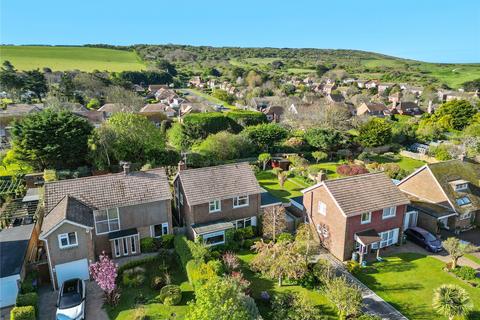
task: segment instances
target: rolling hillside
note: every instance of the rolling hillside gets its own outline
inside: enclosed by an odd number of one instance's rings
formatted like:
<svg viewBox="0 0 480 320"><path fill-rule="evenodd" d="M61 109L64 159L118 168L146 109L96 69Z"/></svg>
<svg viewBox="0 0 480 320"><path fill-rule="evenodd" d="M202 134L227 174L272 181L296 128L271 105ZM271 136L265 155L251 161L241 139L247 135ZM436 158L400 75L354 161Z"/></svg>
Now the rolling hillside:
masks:
<svg viewBox="0 0 480 320"><path fill-rule="evenodd" d="M39 68L48 67L55 71L60 70L60 71L77 69L83 71L103 70L112 71L135 70L145 69L145 66L134 52L99 48L82 47L40 46L0 46L0 61L8 60L19 70L27 70Z"/></svg>

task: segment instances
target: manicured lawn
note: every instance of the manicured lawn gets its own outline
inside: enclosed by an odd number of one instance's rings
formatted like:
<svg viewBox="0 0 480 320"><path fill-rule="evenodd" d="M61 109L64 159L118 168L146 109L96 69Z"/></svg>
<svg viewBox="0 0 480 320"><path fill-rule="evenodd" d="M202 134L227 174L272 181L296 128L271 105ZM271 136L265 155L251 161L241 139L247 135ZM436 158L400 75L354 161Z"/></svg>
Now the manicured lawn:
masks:
<svg viewBox="0 0 480 320"><path fill-rule="evenodd" d="M340 177L337 173L336 170L339 165L343 163L344 163L344 161L338 162L321 162L317 164L311 164L310 167L312 167L317 168L322 170L326 173L328 178L331 179L339 178Z"/></svg>
<svg viewBox="0 0 480 320"><path fill-rule="evenodd" d="M324 319L338 319L338 318L334 309L323 294L315 290L309 290L297 285L286 283L280 288L275 280L265 278L251 271L248 267L249 262L252 260L255 254L250 251L242 251L238 255L242 262L242 268L245 278L251 282L252 294L253 298L255 299L260 312L263 318L267 320L272 319L269 305L260 299L261 291L267 291L271 295L275 293L289 291L303 293L309 298L316 307L320 314L324 315Z"/></svg>
<svg viewBox="0 0 480 320"><path fill-rule="evenodd" d="M48 67L55 71L63 71L76 69L90 72L96 69L112 71L137 70L145 69L145 66L136 53L130 51L84 47L71 47L27 46L0 46L0 52L1 62L8 59L18 70L29 70L39 68Z"/></svg>
<svg viewBox="0 0 480 320"><path fill-rule="evenodd" d="M153 290L150 286L151 280L154 276L158 276L162 273L159 268L161 263L157 261L149 263L144 266L146 270L145 274L147 278L144 284L136 288L131 288L121 285L121 297L120 302L115 308L105 307L110 319L123 320L133 319L138 298L142 294L145 298L145 310L150 319L183 319L187 310L187 302L194 298L193 290L185 274L173 256L169 261L169 271L172 276L172 284L176 284L180 286L182 290L182 300L180 304L176 306L166 306L160 303L149 302L149 300L154 298L159 294L159 290Z"/></svg>
<svg viewBox="0 0 480 320"><path fill-rule="evenodd" d="M410 173L417 169L425 164L425 162L418 160L402 156L398 154L393 155L395 156L390 156L383 154L385 155L379 155L375 157L372 158L372 160L381 163L395 163L399 165L403 170L407 171L407 173Z"/></svg>
<svg viewBox="0 0 480 320"><path fill-rule="evenodd" d="M271 193L271 194L280 199L284 202L289 202L288 199L302 195L301 190L308 187L302 180L296 179L293 181L287 180L284 185L284 188L282 189L279 184L276 175L270 170L259 172L256 176L259 183L262 187Z"/></svg>
<svg viewBox="0 0 480 320"><path fill-rule="evenodd" d="M409 319L427 320L434 319L446 319L435 312L432 307L433 291L442 284L456 284L466 289L470 295L471 299L474 304L474 310L468 319L480 319L480 288L475 288L456 278L442 269L446 264L436 259L421 254L409 253L402 253L388 257L382 262L376 262L367 268L356 277L359 279L402 313Z"/></svg>
<svg viewBox="0 0 480 320"><path fill-rule="evenodd" d="M236 107L224 101L205 93L199 90L195 89L189 89L184 91L190 92L190 94L193 94L198 96L214 104L218 105L222 105L227 108L236 108Z"/></svg>

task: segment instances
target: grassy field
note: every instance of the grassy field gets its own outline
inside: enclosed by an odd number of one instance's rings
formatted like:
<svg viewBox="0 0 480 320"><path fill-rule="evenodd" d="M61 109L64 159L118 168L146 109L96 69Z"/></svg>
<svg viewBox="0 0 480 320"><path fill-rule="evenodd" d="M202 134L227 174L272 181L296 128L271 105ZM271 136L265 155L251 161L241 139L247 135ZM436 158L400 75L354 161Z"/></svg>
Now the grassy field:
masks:
<svg viewBox="0 0 480 320"><path fill-rule="evenodd" d="M409 319L424 320L435 319L442 320L447 319L435 312L432 307L433 291L443 284L455 284L464 288L470 295L471 299L474 304L474 309L469 319L480 319L480 290L469 285L448 273L442 270L446 264L434 258L414 253L404 253L384 258L386 260L382 262L376 262L357 275L359 279L397 309Z"/></svg>
<svg viewBox="0 0 480 320"><path fill-rule="evenodd" d="M227 108L236 108L236 107L224 101L210 95L199 90L195 89L182 89L184 90L180 90L180 91L195 95L207 101L216 105L222 105Z"/></svg>
<svg viewBox="0 0 480 320"><path fill-rule="evenodd" d="M255 254L249 251L239 252L238 256L242 262L242 270L245 278L251 282L252 295L256 302L263 319L270 320L268 319L273 319L270 313L271 310L269 305L268 305L260 299L261 292L266 291L271 295L275 293L288 291L297 292L301 294L305 294L308 299L313 303L318 310L318 313L322 315L324 320L338 319L335 311L325 296L317 290L309 290L297 285L287 283L280 287L277 285L277 281L265 278L251 271L248 267L249 262L252 260Z"/></svg>
<svg viewBox="0 0 480 320"><path fill-rule="evenodd" d="M299 179L291 178L284 183L284 188L282 189L279 184L276 175L270 170L259 172L256 176L259 183L262 187L268 191L274 196L280 199L284 202L289 202L289 199L302 195L301 191L309 186Z"/></svg>
<svg viewBox="0 0 480 320"><path fill-rule="evenodd" d="M1 62L8 59L18 70L29 70L39 68L48 67L55 71L73 70L92 71L96 69L101 71L106 70L111 71L140 70L145 68L145 66L134 52L99 48L79 47L60 47L38 46L0 46L0 56Z"/></svg>

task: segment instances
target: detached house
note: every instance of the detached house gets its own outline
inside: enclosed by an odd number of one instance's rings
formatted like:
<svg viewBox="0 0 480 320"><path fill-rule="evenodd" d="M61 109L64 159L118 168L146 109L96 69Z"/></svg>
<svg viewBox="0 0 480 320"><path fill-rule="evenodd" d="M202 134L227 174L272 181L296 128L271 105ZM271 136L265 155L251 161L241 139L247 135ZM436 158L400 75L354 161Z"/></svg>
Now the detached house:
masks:
<svg viewBox="0 0 480 320"><path fill-rule="evenodd" d="M422 227L432 232L438 232L438 227L458 232L470 229L476 224L480 224L480 164L472 162L467 159L459 159L442 162L429 164L422 167L401 181L398 187L412 199L411 210L417 211L417 224Z"/></svg>
<svg viewBox="0 0 480 320"><path fill-rule="evenodd" d="M394 244L400 241L405 211L409 200L393 183L384 173L373 173L332 180L326 180L302 191L303 195L303 204L310 223L316 230L319 238L322 243L334 256L343 261L351 258L354 251L360 255L360 260L372 252L378 255L380 249Z"/></svg>
<svg viewBox="0 0 480 320"><path fill-rule="evenodd" d="M357 110L356 114L360 116L362 115L366 115L383 117L389 111L386 105L382 103L374 102L370 102L368 103L362 103L357 109Z"/></svg>
<svg viewBox="0 0 480 320"><path fill-rule="evenodd" d="M73 278L89 279L88 266L104 251L113 258L140 254L140 239L147 237L158 237L172 232L171 199L170 189L164 168L140 172L129 172L129 165L125 164L122 173L74 179L45 183L45 194L44 199L45 213L40 238L45 244L49 265L51 280L54 288L58 288L63 281Z"/></svg>
<svg viewBox="0 0 480 320"><path fill-rule="evenodd" d="M178 213L178 221L186 227L189 238L193 239L199 236L209 245L221 244L225 243L225 231L234 228L241 228L257 225L257 218L261 211L261 195L262 191L248 163L231 164L187 170L181 162L179 171L174 180L175 201Z"/></svg>

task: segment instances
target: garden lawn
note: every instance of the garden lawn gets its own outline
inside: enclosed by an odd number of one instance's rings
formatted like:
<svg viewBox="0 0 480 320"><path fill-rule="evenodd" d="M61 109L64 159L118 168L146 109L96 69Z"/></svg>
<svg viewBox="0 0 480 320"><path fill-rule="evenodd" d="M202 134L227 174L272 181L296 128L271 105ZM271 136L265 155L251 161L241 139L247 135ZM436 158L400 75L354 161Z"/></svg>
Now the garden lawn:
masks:
<svg viewBox="0 0 480 320"><path fill-rule="evenodd" d="M480 289L469 285L443 270L446 264L436 259L421 254L411 253L402 253L386 257L384 262L376 262L362 271L357 276L362 282L397 309L408 318L417 320L446 319L446 318L437 314L432 308L433 290L444 284L455 284L460 286L467 290L474 305L474 309L469 319L480 319Z"/></svg>
<svg viewBox="0 0 480 320"><path fill-rule="evenodd" d="M344 161L340 161L338 162L321 162L317 164L311 164L310 167L317 168L322 170L326 173L328 178L331 179L339 178L341 176L337 174L336 170L338 166L346 162Z"/></svg>
<svg viewBox="0 0 480 320"><path fill-rule="evenodd" d="M271 310L268 304L262 301L260 297L262 291L267 291L271 295L275 293L288 291L297 292L305 294L311 302L315 305L318 310L319 314L324 315L324 319L338 319L335 309L330 304L326 297L318 291L314 290L309 290L297 285L286 282L282 287L278 287L277 281L265 278L258 274L251 271L248 267L249 262L252 260L255 254L250 251L243 251L238 254L238 256L242 262L242 270L245 278L251 282L252 295L256 302L263 319L268 320L272 319L271 315L269 314Z"/></svg>
<svg viewBox="0 0 480 320"><path fill-rule="evenodd" d="M393 156L385 155L386 154L383 155L373 156L371 160L375 161L379 163L394 163L399 165L401 169L405 170L408 174L412 173L415 170L424 165L425 165L425 162L407 157L397 154Z"/></svg>
<svg viewBox="0 0 480 320"><path fill-rule="evenodd" d="M480 265L480 258L472 254L466 254L464 257L474 262L475 262Z"/></svg>
<svg viewBox="0 0 480 320"><path fill-rule="evenodd" d="M159 294L159 290L155 290L151 289L150 284L152 278L161 274L160 268L161 262L157 261L149 263L143 266L146 270L145 274L147 278L144 284L136 288L131 288L120 285L121 289L121 296L119 304L114 308L107 306L106 309L110 319L121 320L127 320L134 319L136 304L136 300L141 294L146 298L145 308L146 314L151 320L156 319L184 319L187 309L187 302L194 298L193 289L189 283L187 278L182 269L176 261L175 257L171 257L169 265L169 271L172 276L172 284L179 285L182 290L182 300L180 304L176 306L166 306L160 303L151 303L147 301L154 298ZM121 279L118 280L121 284Z"/></svg>
<svg viewBox="0 0 480 320"><path fill-rule="evenodd" d="M190 94L196 95L216 105L222 105L227 108L236 108L236 107L226 102L208 94L196 89L189 89L184 91L189 92L190 92Z"/></svg>
<svg viewBox="0 0 480 320"><path fill-rule="evenodd" d="M289 199L295 197L302 195L301 191L308 186L302 181L296 178L295 181L287 180L284 184L284 188L282 189L279 184L277 177L270 169L266 171L260 171L256 176L258 181L260 185L274 196L280 199L284 202L289 202Z"/></svg>

